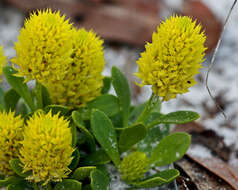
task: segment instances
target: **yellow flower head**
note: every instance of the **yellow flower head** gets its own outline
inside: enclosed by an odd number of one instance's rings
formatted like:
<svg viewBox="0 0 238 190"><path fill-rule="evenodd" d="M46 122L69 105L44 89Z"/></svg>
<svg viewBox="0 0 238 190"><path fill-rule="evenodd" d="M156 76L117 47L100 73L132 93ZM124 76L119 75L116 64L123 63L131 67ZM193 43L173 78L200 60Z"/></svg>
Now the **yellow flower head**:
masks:
<svg viewBox="0 0 238 190"><path fill-rule="evenodd" d="M7 59L3 52L3 48L4 47L0 46L0 77L2 74L2 70L6 63L7 63Z"/></svg>
<svg viewBox="0 0 238 190"><path fill-rule="evenodd" d="M46 184L50 181L60 181L64 178L71 172L68 167L72 160L72 154L74 150L71 145L72 145L72 136L68 121L58 115L54 115L50 112L46 114L38 112L33 117L28 120L23 133L24 139L22 142L22 147L20 150L20 160L23 165L24 172L31 171L32 173L27 179L34 182L42 182Z"/></svg>
<svg viewBox="0 0 238 190"><path fill-rule="evenodd" d="M23 120L20 116L14 117L15 113L10 111L11 112L7 113L4 111L0 113L0 174L7 176L11 175L14 173L9 164L10 160L18 157L19 153L19 149L21 145L20 142L23 138Z"/></svg>
<svg viewBox="0 0 238 190"><path fill-rule="evenodd" d="M138 180L144 177L144 174L148 171L149 161L144 152L134 152L124 157L120 165L120 167L119 169L122 175L122 178L124 181L131 182Z"/></svg>
<svg viewBox="0 0 238 190"><path fill-rule="evenodd" d="M88 32L84 29L74 30L73 40L74 38L73 48L73 52L72 56L73 60L69 69L63 80L57 83L53 83L49 82L46 86L51 94L51 98L54 102L62 105L66 105L72 107L77 107L84 106L88 102L94 99L101 94L101 90L103 85L103 78L102 73L105 64L103 48L103 40L97 37L95 33L91 31Z"/></svg>
<svg viewBox="0 0 238 190"><path fill-rule="evenodd" d="M135 75L141 79L143 85L152 85L152 90L166 101L176 97L177 94L182 94L188 92L188 88L196 84L194 77L199 71L198 70L202 67L200 63L203 62L206 48L203 46L206 39L204 32L201 32L201 25L196 25L196 22L186 16L173 16L169 19L166 19L157 29L157 33L153 33L152 39L152 43L148 43L145 47L146 51L141 54L141 58L137 62L140 70Z"/></svg>
<svg viewBox="0 0 238 190"><path fill-rule="evenodd" d="M70 56L72 53L72 26L67 19L65 21L65 16L61 16L59 12L52 12L49 8L48 10L33 12L28 19L25 20L24 27L20 30L20 34L18 38L18 42L15 44L15 48L17 56L11 61L19 66L18 75L26 77L26 81L35 79L44 84L46 80L47 81L61 80L63 77L69 65L72 60Z"/></svg>

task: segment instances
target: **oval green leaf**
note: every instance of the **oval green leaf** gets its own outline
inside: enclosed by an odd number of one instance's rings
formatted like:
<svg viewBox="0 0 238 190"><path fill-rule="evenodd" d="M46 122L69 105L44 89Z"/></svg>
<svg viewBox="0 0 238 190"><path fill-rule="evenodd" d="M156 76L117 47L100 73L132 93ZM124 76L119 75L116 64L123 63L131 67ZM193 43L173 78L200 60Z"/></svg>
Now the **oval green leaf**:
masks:
<svg viewBox="0 0 238 190"><path fill-rule="evenodd" d="M77 149L73 152L72 157L73 155L73 159L70 165L69 164L69 169L74 170L72 169L76 168L79 162L80 158L80 154L78 149Z"/></svg>
<svg viewBox="0 0 238 190"><path fill-rule="evenodd" d="M92 165L94 166L106 164L110 162L111 160L109 156L107 155L103 149L99 149L99 150L94 152L86 157L80 162L82 164L80 165L88 166L92 166Z"/></svg>
<svg viewBox="0 0 238 190"><path fill-rule="evenodd" d="M31 109L33 112L35 109L35 107L33 99L31 94L26 83L24 83L24 78L22 77L17 77L13 75L17 73L13 68L9 66L5 66L3 69L3 72L8 82L11 86L25 101Z"/></svg>
<svg viewBox="0 0 238 190"><path fill-rule="evenodd" d="M81 132L85 135L87 139L86 140L90 149L90 151L94 152L96 150L96 146L95 141L93 135L89 132L87 128L83 126L83 121L82 121L80 113L77 111L73 111L72 114L72 118L74 122Z"/></svg>
<svg viewBox="0 0 238 190"><path fill-rule="evenodd" d="M108 177L104 175L101 171L96 169L97 170L93 170L90 175L91 179L91 186L92 190L108 190L109 188L109 184L110 182Z"/></svg>
<svg viewBox="0 0 238 190"><path fill-rule="evenodd" d="M83 180L88 177L90 176L91 171L96 169L96 167L94 166L84 166L86 167L81 167L76 169L72 175L71 178L75 179L79 181Z"/></svg>
<svg viewBox="0 0 238 190"><path fill-rule="evenodd" d="M18 183L23 180L22 178L14 176L10 176L5 179L1 180L0 181L0 187L5 187L9 185L14 183Z"/></svg>
<svg viewBox="0 0 238 190"><path fill-rule="evenodd" d="M111 84L111 77L104 77L103 81L103 85L104 84L102 89L101 92L103 94L109 93L107 92L110 90Z"/></svg>
<svg viewBox="0 0 238 190"><path fill-rule="evenodd" d="M82 183L76 180L72 179L63 179L63 181L59 183L58 182L54 188L54 190L81 190L82 184Z"/></svg>
<svg viewBox="0 0 238 190"><path fill-rule="evenodd" d="M58 115L63 116L68 116L68 115L70 111L70 109L68 107L59 105L49 105L45 107L44 110L47 114L50 110L52 113L52 114L56 114L61 113Z"/></svg>
<svg viewBox="0 0 238 190"><path fill-rule="evenodd" d="M198 113L191 111L175 111L177 112L172 112L168 114L164 115L161 115L156 119L149 124L149 127L151 127L158 124L162 123L167 124L183 124L188 123L192 121L196 120L200 117Z"/></svg>
<svg viewBox="0 0 238 190"><path fill-rule="evenodd" d="M141 140L146 136L147 130L145 126L141 123L139 123L132 126L124 128L123 127L121 133L120 131L119 144L119 149L121 153L126 151L130 149L130 148Z"/></svg>
<svg viewBox="0 0 238 190"><path fill-rule="evenodd" d="M150 159L150 163L159 166L167 165L178 160L182 158L187 151L190 145L191 141L191 137L189 134L180 132L178 133L174 133L169 135L162 139L158 145L156 146L151 155Z"/></svg>
<svg viewBox="0 0 238 190"><path fill-rule="evenodd" d="M19 159L13 159L9 161L9 163L11 167L16 174L21 177L25 177L24 178L28 176L29 174L30 176L30 172L29 172L24 173L23 171L23 167L22 169L21 163Z"/></svg>
<svg viewBox="0 0 238 190"><path fill-rule="evenodd" d="M120 110L119 102L117 98L115 96L107 94L105 94L98 97L94 100L88 103L87 106L89 110L96 109L97 109L103 112L108 116L110 117L117 114Z"/></svg>
<svg viewBox="0 0 238 190"><path fill-rule="evenodd" d="M14 183L7 186L7 190L23 190L27 189L27 187L25 183L21 182L17 183Z"/></svg>
<svg viewBox="0 0 238 190"><path fill-rule="evenodd" d="M5 107L7 111L12 110L12 111L16 109L16 106L20 98L20 97L17 92L13 89L9 89L4 95L4 101Z"/></svg>
<svg viewBox="0 0 238 190"><path fill-rule="evenodd" d="M131 96L128 82L126 78L117 67L112 67L111 74L112 72L112 83L118 97L122 113L123 122L123 126L126 127L128 124L129 117L130 111L130 106Z"/></svg>
<svg viewBox="0 0 238 190"><path fill-rule="evenodd" d="M142 181L135 183L132 184L138 188L150 188L162 186L162 185L167 184L171 182L177 178L180 175L178 170L174 169L172 169L168 170L162 171L157 174L154 175Z"/></svg>
<svg viewBox="0 0 238 190"><path fill-rule="evenodd" d="M149 129L147 133L145 138L140 141L137 145L138 150L146 153L148 155L146 156L151 156L151 154L156 146L157 145L158 145L161 140L166 136L169 134L170 128L167 123L166 125L162 124L160 124L162 125L153 126L155 127Z"/></svg>
<svg viewBox="0 0 238 190"><path fill-rule="evenodd" d="M120 157L118 149L117 138L116 132L110 119L101 111L97 110L93 110L91 118L91 126L93 133L97 140L111 159L116 166L119 165L120 161Z"/></svg>

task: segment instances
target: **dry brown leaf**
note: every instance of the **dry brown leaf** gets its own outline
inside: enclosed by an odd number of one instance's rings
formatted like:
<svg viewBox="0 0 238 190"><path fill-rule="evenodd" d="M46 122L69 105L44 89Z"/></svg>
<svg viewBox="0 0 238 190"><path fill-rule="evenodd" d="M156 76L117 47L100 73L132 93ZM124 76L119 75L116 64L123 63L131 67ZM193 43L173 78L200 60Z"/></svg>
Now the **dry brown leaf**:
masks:
<svg viewBox="0 0 238 190"><path fill-rule="evenodd" d="M215 158L201 158L193 156L189 154L187 154L188 157L197 163L201 166L205 168L217 176L225 181L236 190L238 190L238 167L228 165L228 164L214 157Z"/></svg>
<svg viewBox="0 0 238 190"><path fill-rule="evenodd" d="M180 190L235 190L234 188L224 181L212 173L202 167L196 162L186 157L183 158L183 159L178 162L176 162L176 168L180 170L181 176L177 181L180 186Z"/></svg>

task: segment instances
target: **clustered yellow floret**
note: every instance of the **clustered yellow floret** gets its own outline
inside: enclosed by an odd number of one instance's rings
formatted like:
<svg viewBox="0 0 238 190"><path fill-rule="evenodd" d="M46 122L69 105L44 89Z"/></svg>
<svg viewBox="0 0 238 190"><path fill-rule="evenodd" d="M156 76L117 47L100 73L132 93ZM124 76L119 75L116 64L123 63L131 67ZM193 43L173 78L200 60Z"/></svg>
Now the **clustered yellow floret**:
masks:
<svg viewBox="0 0 238 190"><path fill-rule="evenodd" d="M59 114L53 116L50 111L47 115L41 112L37 112L28 120L23 133L24 139L22 142L22 146L20 150L20 154L19 158L23 166L23 172L31 171L33 173L26 178L27 179L34 182L45 182L42 184L46 184L50 181L60 181L68 175L71 171L68 167L72 160L72 154L74 150L72 146L72 135L71 131L69 127L69 121L65 120L63 117L59 117Z"/></svg>
<svg viewBox="0 0 238 190"><path fill-rule="evenodd" d="M143 152L133 152L126 156L125 156L120 164L120 165L119 169L122 176L122 179L127 182L132 182L140 179L144 177L144 174L148 171L149 161L145 153Z"/></svg>
<svg viewBox="0 0 238 190"><path fill-rule="evenodd" d="M145 46L146 50L142 53L140 58L137 62L139 69L135 75L142 80L142 85L152 85L153 92L159 96L165 101L175 98L177 94L182 94L188 92L188 89L195 84L194 75L198 74L199 70L202 66L201 64L204 60L205 50L204 43L206 39L204 32L201 31L201 25L198 24L190 18L186 16L173 16L169 19L167 19L157 28L157 32L153 33L152 39L152 43L149 43Z"/></svg>
<svg viewBox="0 0 238 190"><path fill-rule="evenodd" d="M46 81L50 80L52 81L61 80L66 72L71 61L72 47L72 40L71 36L72 32L72 26L69 22L69 20L65 20L65 16L61 16L59 12L53 12L49 9L43 11L33 12L30 16L30 18L25 20L24 27L20 31L18 38L18 42L15 44L15 48L17 56L11 61L19 66L18 71L18 76L22 76L26 78L26 81L34 79L44 84Z"/></svg>
<svg viewBox="0 0 238 190"><path fill-rule="evenodd" d="M77 107L84 106L90 101L101 94L101 90L103 85L103 79L102 72L104 68L105 63L103 49L103 41L96 36L96 34L91 31L88 32L84 29L74 30L73 41L73 52L72 56L71 56L73 60L69 69L62 80L57 83L53 83L50 81L46 85L50 92L53 102L58 104L65 105L72 107L77 106Z"/></svg>
<svg viewBox="0 0 238 190"><path fill-rule="evenodd" d="M19 149L21 146L20 140L21 142L23 138L23 119L19 116L15 116L15 112L13 112L9 111L8 113L4 111L1 111L0 114L0 174L7 176L14 174L14 173L9 164L10 160L18 157L19 155Z"/></svg>
<svg viewBox="0 0 238 190"><path fill-rule="evenodd" d="M77 30L69 23L69 20L65 20L65 16L61 16L59 12L53 12L49 9L46 10L35 12L26 20L23 28L21 29L18 41L15 46L17 56L11 61L19 66L17 75L25 77L26 81L31 80L36 80L46 86L50 92L53 103L75 107L79 107L84 105L89 101L99 96L101 91L103 80L102 72L105 65L103 49L102 45L103 41L97 37L95 33L84 30L85 29Z"/></svg>
<svg viewBox="0 0 238 190"><path fill-rule="evenodd" d="M7 59L3 52L3 48L4 47L0 46L0 75L1 77L2 73L3 66L5 66L7 62Z"/></svg>

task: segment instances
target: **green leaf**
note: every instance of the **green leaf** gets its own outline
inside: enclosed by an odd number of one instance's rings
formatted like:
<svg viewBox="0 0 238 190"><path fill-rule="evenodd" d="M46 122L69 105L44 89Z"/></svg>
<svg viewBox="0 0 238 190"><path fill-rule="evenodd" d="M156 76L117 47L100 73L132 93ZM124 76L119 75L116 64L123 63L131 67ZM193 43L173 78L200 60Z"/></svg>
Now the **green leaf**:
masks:
<svg viewBox="0 0 238 190"><path fill-rule="evenodd" d="M35 98L36 96L37 109L42 109L46 106L51 104L50 95L48 91L45 86L44 87L41 83L37 82L36 81L36 85L34 90Z"/></svg>
<svg viewBox="0 0 238 190"><path fill-rule="evenodd" d="M74 179L78 180L79 181L83 180L88 177L90 176L91 171L96 169L96 167L94 166L84 166L86 167L81 167L76 169L72 175L71 177Z"/></svg>
<svg viewBox="0 0 238 190"><path fill-rule="evenodd" d="M0 88L0 110L3 110L5 108L4 99L4 90L3 92L2 88Z"/></svg>
<svg viewBox="0 0 238 190"><path fill-rule="evenodd" d="M96 169L97 170L93 170L90 175L91 179L91 186L92 190L108 190L109 188L109 184L110 182L108 177L104 175L101 171Z"/></svg>
<svg viewBox="0 0 238 190"><path fill-rule="evenodd" d="M54 190L81 190L82 184L82 183L76 180L72 179L63 179L63 181L59 183L58 182L54 188Z"/></svg>
<svg viewBox="0 0 238 190"><path fill-rule="evenodd" d="M68 107L59 105L49 105L45 107L44 110L47 114L51 109L52 114L56 114L61 113L58 115L63 116L67 116L69 114L70 110Z"/></svg>
<svg viewBox="0 0 238 190"><path fill-rule="evenodd" d="M42 99L43 107L44 108L46 106L50 105L51 103L50 95L46 87L41 84Z"/></svg>
<svg viewBox="0 0 238 190"><path fill-rule="evenodd" d="M11 167L16 174L21 177L25 177L24 178L31 174L31 172L27 172L25 173L23 172L23 168L22 168L20 160L16 158L17 159L13 159L9 161Z"/></svg>
<svg viewBox="0 0 238 190"><path fill-rule="evenodd" d="M130 149L130 148L141 140L146 136L147 130L145 126L141 123L139 123L132 126L124 128L123 129L120 134L119 141L119 149L121 153L126 151Z"/></svg>
<svg viewBox="0 0 238 190"><path fill-rule="evenodd" d="M104 85L103 86L101 93L104 94L108 93L109 89L110 91L111 83L111 77L104 77L103 82Z"/></svg>
<svg viewBox="0 0 238 190"><path fill-rule="evenodd" d="M162 171L157 174L154 175L142 181L138 182L131 183L135 186L139 188L151 188L161 186L165 184L167 184L171 182L176 179L179 175L179 171L175 169L172 169L168 170Z"/></svg>
<svg viewBox="0 0 238 190"><path fill-rule="evenodd" d="M163 118L164 116L165 115L157 112L152 112L145 121L145 124L148 125L149 125L156 120L159 120Z"/></svg>
<svg viewBox="0 0 238 190"><path fill-rule="evenodd" d="M117 95L118 96L121 109L123 118L123 125L125 128L128 124L130 109L130 104L131 98L129 86L128 82L126 78L121 72L120 70L115 67L112 67L112 71L111 69L112 75L112 83Z"/></svg>
<svg viewBox="0 0 238 190"><path fill-rule="evenodd" d="M70 125L72 136L72 147L76 147L77 141L77 131L76 127L74 123L71 123Z"/></svg>
<svg viewBox="0 0 238 190"><path fill-rule="evenodd" d="M89 145L90 151L92 151L92 152L96 150L96 146L95 141L93 135L89 132L87 128L83 126L83 122L81 118L80 113L77 111L73 111L72 114L72 118L74 122L81 132L86 136L88 145Z"/></svg>
<svg viewBox="0 0 238 190"><path fill-rule="evenodd" d="M17 92L13 89L11 89L7 91L4 95L4 99L5 107L7 111L12 110L13 112L16 108L16 106L20 98L20 97Z"/></svg>
<svg viewBox="0 0 238 190"><path fill-rule="evenodd" d="M118 149L116 132L110 119L102 112L98 110L93 110L91 118L91 126L93 133L97 140L114 163L117 167L119 165L120 161L120 157Z"/></svg>
<svg viewBox="0 0 238 190"><path fill-rule="evenodd" d="M168 114L164 115L159 115L161 116L150 123L149 127L151 127L158 124L162 123L169 124L183 124L188 123L197 119L200 117L198 113L191 111L175 111L177 112L172 112Z"/></svg>
<svg viewBox="0 0 238 190"><path fill-rule="evenodd" d="M190 145L191 141L191 137L189 134L178 132L180 133L174 133L169 135L162 139L158 145L157 145L152 153L150 158L150 162L151 164L155 164L158 166L162 166L167 165L178 160L182 158L187 151Z"/></svg>
<svg viewBox="0 0 238 190"><path fill-rule="evenodd" d="M22 181L22 178L21 178L14 176L10 176L5 179L1 180L0 181L0 187L5 187L11 184L16 183L20 183L18 182Z"/></svg>
<svg viewBox="0 0 238 190"><path fill-rule="evenodd" d="M83 159L80 163L81 165L86 166L92 166L92 165L94 166L106 164L110 162L111 160L108 155L107 155L103 149L99 149L99 150L94 152Z"/></svg>
<svg viewBox="0 0 238 190"><path fill-rule="evenodd" d="M26 184L22 182L18 182L20 183L14 183L7 186L7 190L23 190L27 189Z"/></svg>
<svg viewBox="0 0 238 190"><path fill-rule="evenodd" d="M156 126L148 130L148 131L145 138L140 141L137 145L138 150L144 152L146 152L147 155L150 156L154 149L164 137L168 135L170 130L170 127L166 125L162 125L162 123L160 126Z"/></svg>
<svg viewBox="0 0 238 190"><path fill-rule="evenodd" d="M134 108L134 109L131 113L129 119L130 117L130 123L133 123L135 120L136 122L136 120L140 114L141 114L145 107L147 103L146 102L141 104L140 104Z"/></svg>
<svg viewBox="0 0 238 190"><path fill-rule="evenodd" d="M123 128L123 122L122 118L121 113L118 113L118 114L112 117L110 117L111 120L113 124L114 128Z"/></svg>
<svg viewBox="0 0 238 190"><path fill-rule="evenodd" d="M103 173L103 174L109 178L110 178L110 175L107 170L107 166L105 164L103 165L98 165L95 167Z"/></svg>
<svg viewBox="0 0 238 190"><path fill-rule="evenodd" d="M84 125L83 120L81 116L81 113L77 111L73 111L71 117L72 115L72 118L74 122L76 125L76 126L80 126Z"/></svg>
<svg viewBox="0 0 238 190"><path fill-rule="evenodd" d="M160 102L160 97L153 93L152 94L149 100L148 100L144 109L138 117L136 121L137 122L142 122L144 123L152 112L158 112L159 109L160 111L161 100Z"/></svg>
<svg viewBox="0 0 238 190"><path fill-rule="evenodd" d="M90 109L88 110L97 109L105 113L108 117L115 115L120 112L119 102L117 98L115 96L107 94L105 94L98 97L94 100L88 103L87 106Z"/></svg>
<svg viewBox="0 0 238 190"><path fill-rule="evenodd" d="M5 66L3 69L4 74L8 82L11 86L25 101L31 109L33 112L35 109L35 107L34 102L32 98L32 96L30 92L26 83L24 83L24 78L22 77L17 77L13 75L17 73L13 68L9 66Z"/></svg>
<svg viewBox="0 0 238 190"><path fill-rule="evenodd" d="M76 168L79 162L80 156L79 150L77 149L73 152L72 157L73 155L73 159L70 165L69 164L69 169L74 170L72 169Z"/></svg>
<svg viewBox="0 0 238 190"><path fill-rule="evenodd" d="M92 190L91 186L92 185L88 184L84 186L83 185L83 190Z"/></svg>

